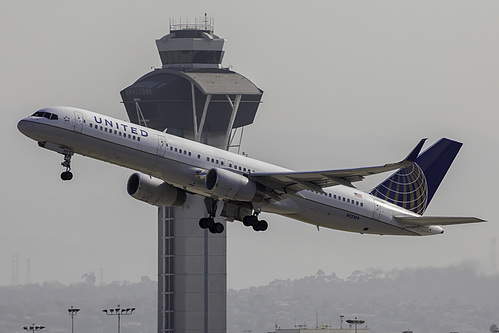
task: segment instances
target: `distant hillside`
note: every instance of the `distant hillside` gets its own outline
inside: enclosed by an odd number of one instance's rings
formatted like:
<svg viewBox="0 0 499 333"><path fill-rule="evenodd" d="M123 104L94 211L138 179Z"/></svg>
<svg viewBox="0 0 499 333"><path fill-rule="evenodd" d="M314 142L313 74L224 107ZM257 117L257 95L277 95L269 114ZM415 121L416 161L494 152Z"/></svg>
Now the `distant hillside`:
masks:
<svg viewBox="0 0 499 333"><path fill-rule="evenodd" d="M372 270L365 272L355 272L346 279L339 279L333 274L328 276L319 270L316 275L292 281L288 280L277 280L266 286L235 291L230 289L228 299L229 332L239 332L251 329L255 332L269 332L276 326L288 329L296 324L304 324L315 329L317 323L339 327L341 314L350 319L356 316L364 320L373 333L398 333L411 328L415 333L488 332L491 325L499 322L499 276L482 276L476 273L475 266L467 264L455 267L410 269L387 272L378 270Z"/></svg>
<svg viewBox="0 0 499 333"><path fill-rule="evenodd" d="M266 286L228 291L228 333L237 333L250 329L255 333L273 332L275 325L286 329L300 323L315 328L316 323L338 327L340 315L350 318L357 317L365 320L372 333L399 333L410 328L415 333L488 332L491 325L499 323L499 276L481 276L472 264L442 268L428 268L397 270L388 272L379 270L359 271L344 279L337 278L335 274L326 275L320 270L314 275L295 280L276 280ZM133 315L122 318L122 331L130 333L147 333L156 332L156 283L145 276L140 283L113 283L101 286L84 283L67 286L56 283L10 287L0 287L0 332L22 332L22 326L33 323L46 325L46 332L70 332L71 324L67 309L72 305L82 309L75 319L75 332L86 332L101 333L115 331L117 323L115 316L106 316L101 310L119 305L123 307L133 306L137 308Z"/></svg>

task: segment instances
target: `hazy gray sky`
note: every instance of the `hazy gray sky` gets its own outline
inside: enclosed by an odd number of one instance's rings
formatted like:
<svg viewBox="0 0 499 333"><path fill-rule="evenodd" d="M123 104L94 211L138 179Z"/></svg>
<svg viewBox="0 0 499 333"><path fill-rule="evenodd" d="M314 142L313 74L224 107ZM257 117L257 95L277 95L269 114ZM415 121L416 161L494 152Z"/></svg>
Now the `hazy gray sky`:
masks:
<svg viewBox="0 0 499 333"><path fill-rule="evenodd" d="M444 266L471 260L479 262L485 273L497 272L495 237L498 233L495 193L497 185L499 134L497 126L499 75L499 1L309 1L305 2L273 1L198 1L41 1L30 0L0 2L0 66L2 169L0 252L0 285L10 284L12 256L19 256L20 283L27 281L27 259L31 260L30 281L34 283L58 280L65 283L79 282L83 273L104 271L104 283L116 280L138 281L142 275L157 277L157 233L156 208L127 197L125 184L132 171L79 156L73 158L74 181L60 181L62 155L43 150L16 130L16 121L45 106L60 105L80 107L126 120L127 116L118 92L160 63L154 41L169 32L169 19L193 21L206 13L215 19L215 34L230 39L223 64L246 76L265 92L255 123L245 130L244 149L250 156L297 170L313 170L376 165L396 161L405 156L422 137L429 137L429 144L444 136L465 142L462 149L426 214L479 216L490 221L485 224L446 227L445 235L419 238L360 235L324 229L268 214L269 230L258 234L238 223L228 225L228 287L235 288L264 284L276 278L294 278L312 274L319 269L345 277L355 270L374 267L387 269L422 266ZM357 184L362 189L368 189L382 179Z"/></svg>

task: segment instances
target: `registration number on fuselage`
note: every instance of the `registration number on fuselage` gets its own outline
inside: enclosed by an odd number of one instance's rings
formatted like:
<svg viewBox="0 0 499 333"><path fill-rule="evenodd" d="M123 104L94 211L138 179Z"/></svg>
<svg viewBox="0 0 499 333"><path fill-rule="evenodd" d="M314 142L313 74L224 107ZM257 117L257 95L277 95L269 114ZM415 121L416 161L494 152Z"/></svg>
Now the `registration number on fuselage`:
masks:
<svg viewBox="0 0 499 333"><path fill-rule="evenodd" d="M359 220L360 218L360 217L354 214L348 213L346 215L347 217L355 220Z"/></svg>

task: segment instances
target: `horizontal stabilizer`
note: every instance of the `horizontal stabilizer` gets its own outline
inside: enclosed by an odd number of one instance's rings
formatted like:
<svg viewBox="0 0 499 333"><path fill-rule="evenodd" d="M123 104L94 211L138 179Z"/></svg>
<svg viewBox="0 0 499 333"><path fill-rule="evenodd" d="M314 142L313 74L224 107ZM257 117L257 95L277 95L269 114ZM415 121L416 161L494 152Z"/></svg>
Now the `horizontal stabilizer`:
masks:
<svg viewBox="0 0 499 333"><path fill-rule="evenodd" d="M447 225L462 224L471 223L486 222L486 221L478 218L472 217L452 217L430 216L423 216L419 217L394 217L400 223L408 225L426 226L433 225Z"/></svg>

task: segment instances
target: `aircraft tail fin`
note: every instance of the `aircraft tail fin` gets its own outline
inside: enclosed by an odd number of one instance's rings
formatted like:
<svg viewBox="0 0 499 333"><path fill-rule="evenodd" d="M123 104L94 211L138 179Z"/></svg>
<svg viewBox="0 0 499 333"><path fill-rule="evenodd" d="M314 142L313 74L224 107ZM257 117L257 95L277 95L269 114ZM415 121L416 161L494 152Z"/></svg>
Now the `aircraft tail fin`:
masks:
<svg viewBox="0 0 499 333"><path fill-rule="evenodd" d="M372 190L370 194L384 200L421 215L424 213L439 186L463 144L449 139L443 138L420 154L412 165L400 170L391 176Z"/></svg>

